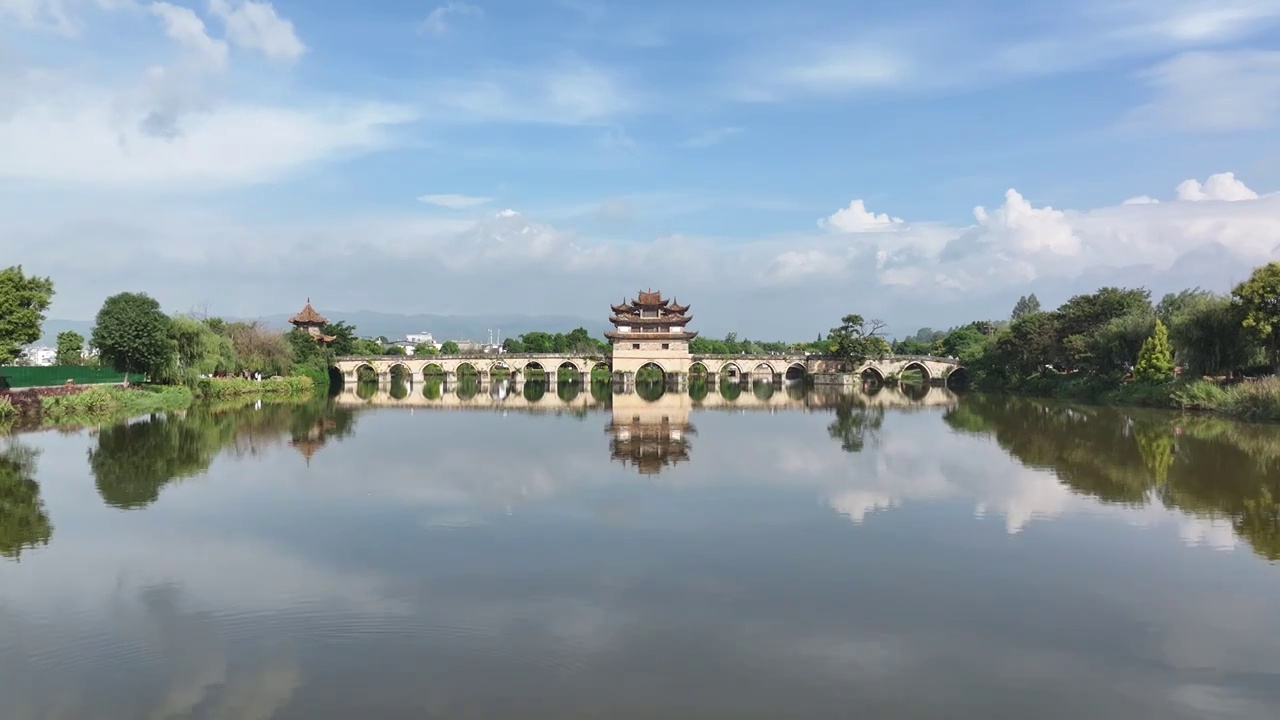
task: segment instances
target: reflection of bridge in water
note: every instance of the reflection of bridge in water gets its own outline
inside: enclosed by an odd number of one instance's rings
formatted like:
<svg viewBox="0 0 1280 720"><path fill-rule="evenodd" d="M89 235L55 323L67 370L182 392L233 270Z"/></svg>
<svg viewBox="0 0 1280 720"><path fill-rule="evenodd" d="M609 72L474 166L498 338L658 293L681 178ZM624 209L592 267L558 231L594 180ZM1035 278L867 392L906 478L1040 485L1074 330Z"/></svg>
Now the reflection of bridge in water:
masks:
<svg viewBox="0 0 1280 720"><path fill-rule="evenodd" d="M430 411L460 410L562 414L611 413L605 428L612 458L645 474L657 474L667 467L690 460L691 438L698 433L690 417L699 411L739 411L820 410L857 407L873 412L891 408L952 407L959 397L947 388L934 386L875 387L816 391L801 384L776 385L762 381L745 388L729 384L718 390L696 385L688 392L668 391L653 399L629 389L619 393L606 384L585 387L580 383L566 383L553 387L542 383L505 381L489 384L473 381L449 387L436 383L418 389L404 384L389 388L382 386L344 389L335 400L341 406L422 409Z"/></svg>
<svg viewBox="0 0 1280 720"><path fill-rule="evenodd" d="M711 386L702 397L696 384L691 391L667 391L655 400L646 400L634 391L620 392L605 385L588 386L581 383L556 385L506 380L492 383L476 382L471 383L412 385L345 386L336 397L337 404L350 406L490 410L526 410L531 412L602 411L620 406L687 406L697 410L734 409L829 409L844 404L886 407L947 407L958 401L956 393L941 386L874 386L862 388L819 390L796 384L781 385L762 383L742 387L727 385L720 389ZM536 392L527 392L530 387L538 388ZM428 398L428 392L439 394Z"/></svg>

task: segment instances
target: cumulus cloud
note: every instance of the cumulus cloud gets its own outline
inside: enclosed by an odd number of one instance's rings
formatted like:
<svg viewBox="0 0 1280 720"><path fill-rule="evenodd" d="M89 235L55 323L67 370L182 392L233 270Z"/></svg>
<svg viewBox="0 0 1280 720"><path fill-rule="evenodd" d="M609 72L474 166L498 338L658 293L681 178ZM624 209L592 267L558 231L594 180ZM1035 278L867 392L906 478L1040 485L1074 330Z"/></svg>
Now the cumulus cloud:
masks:
<svg viewBox="0 0 1280 720"><path fill-rule="evenodd" d="M887 214L877 214L867 209L863 199L853 199L848 207L840 209L827 218L819 220L819 226L834 231L846 233L853 233L889 230L901 226L904 222L901 218L891 217Z"/></svg>
<svg viewBox="0 0 1280 720"><path fill-rule="evenodd" d="M697 296L699 329L711 334L749 329L754 337L809 337L851 309L888 320L897 331L1005 316L1018 295L1033 291L1050 304L1106 284L1145 285L1157 293L1198 285L1222 290L1280 251L1280 194L1233 202L1173 202L1068 210L1041 205L1012 190L999 207L978 209L970 227L906 223L894 233L799 232L730 243L710 238L676 234L619 241L507 209L484 218L364 216L340 220L280 222L268 227L203 207L136 201L97 207L30 198L0 202L0 255L22 257L29 268L60 280L53 317L90 317L114 286L112 273L126 271L171 309L216 301L222 313L254 316L292 307L297 298L325 290L327 307L451 313L524 312L596 317L601 304L629 288L651 286ZM214 162L195 155L185 161L199 168ZM92 250L103 245L120 249L107 257ZM432 287L430 304L419 288ZM807 309L797 322L796 307Z"/></svg>
<svg viewBox="0 0 1280 720"><path fill-rule="evenodd" d="M1249 188L1231 172L1210 175L1203 184L1195 179L1187 179L1176 187L1177 200L1184 201L1219 201L1234 202L1258 199L1258 194Z"/></svg>
<svg viewBox="0 0 1280 720"><path fill-rule="evenodd" d="M292 22L279 16L271 3L248 0L209 0L210 13L221 19L225 25L228 39L239 47L259 51L269 59L279 61L295 61L305 53L306 47L295 33Z"/></svg>
<svg viewBox="0 0 1280 720"><path fill-rule="evenodd" d="M1127 199L1122 203L1125 205L1159 204L1159 200L1146 195L1142 195Z"/></svg>
<svg viewBox="0 0 1280 720"><path fill-rule="evenodd" d="M480 7L466 2L455 0L433 10L422 23L422 31L435 35L443 35L450 29L452 20L467 16L476 17L483 17L483 12Z"/></svg>
<svg viewBox="0 0 1280 720"><path fill-rule="evenodd" d="M494 198L483 196L473 196L449 193L451 194L430 194L419 196L418 200L424 203L452 209L462 209L487 204Z"/></svg>

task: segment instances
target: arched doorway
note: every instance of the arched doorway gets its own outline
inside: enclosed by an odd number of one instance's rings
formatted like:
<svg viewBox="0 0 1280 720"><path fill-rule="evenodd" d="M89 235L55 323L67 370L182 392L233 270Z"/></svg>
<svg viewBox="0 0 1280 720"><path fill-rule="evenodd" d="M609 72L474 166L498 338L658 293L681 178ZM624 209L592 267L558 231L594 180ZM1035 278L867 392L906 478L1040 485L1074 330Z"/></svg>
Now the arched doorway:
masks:
<svg viewBox="0 0 1280 720"><path fill-rule="evenodd" d="M645 364L637 370L635 378L635 388L637 395L648 401L656 401L665 393L667 376L665 371L659 364L650 362Z"/></svg>

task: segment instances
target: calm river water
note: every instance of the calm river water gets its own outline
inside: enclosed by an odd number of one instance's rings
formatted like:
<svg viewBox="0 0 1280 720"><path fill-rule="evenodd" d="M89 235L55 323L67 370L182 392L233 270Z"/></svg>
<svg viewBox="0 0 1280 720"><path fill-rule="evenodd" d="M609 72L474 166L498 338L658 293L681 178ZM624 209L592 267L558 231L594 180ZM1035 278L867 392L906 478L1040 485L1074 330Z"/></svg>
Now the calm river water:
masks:
<svg viewBox="0 0 1280 720"><path fill-rule="evenodd" d="M466 718L1259 718L1280 718L1280 428L1236 425L1218 420L925 390L834 397L787 387L612 395L607 388L529 386L363 389L321 403L214 408L89 430L36 432L0 439L0 715L7 720Z"/></svg>

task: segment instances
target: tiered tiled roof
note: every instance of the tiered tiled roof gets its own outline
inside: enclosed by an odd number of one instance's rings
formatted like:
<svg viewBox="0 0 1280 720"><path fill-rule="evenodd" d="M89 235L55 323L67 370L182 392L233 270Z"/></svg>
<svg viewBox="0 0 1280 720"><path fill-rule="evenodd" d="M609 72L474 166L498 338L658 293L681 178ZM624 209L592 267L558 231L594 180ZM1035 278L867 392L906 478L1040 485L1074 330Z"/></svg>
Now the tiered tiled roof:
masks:
<svg viewBox="0 0 1280 720"><path fill-rule="evenodd" d="M322 316L314 310L308 297L305 307L300 312L289 318L289 322L296 326L316 325L321 326L327 323L327 319Z"/></svg>
<svg viewBox="0 0 1280 720"><path fill-rule="evenodd" d="M295 326L306 330L313 337L325 344L331 343L337 338L322 334L321 329L329 321L313 309L309 297L305 306L300 312L289 318L289 322Z"/></svg>
<svg viewBox="0 0 1280 720"><path fill-rule="evenodd" d="M608 320L617 327L627 327L626 331L621 330L606 332L605 336L613 340L628 339L648 339L689 340L695 338L698 333L685 331L683 327L693 318L687 314L689 306L679 304L671 299L662 299L660 291L639 291L636 301L625 301L619 305L611 305L612 314Z"/></svg>

